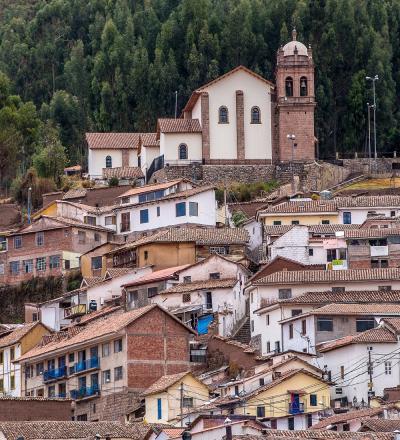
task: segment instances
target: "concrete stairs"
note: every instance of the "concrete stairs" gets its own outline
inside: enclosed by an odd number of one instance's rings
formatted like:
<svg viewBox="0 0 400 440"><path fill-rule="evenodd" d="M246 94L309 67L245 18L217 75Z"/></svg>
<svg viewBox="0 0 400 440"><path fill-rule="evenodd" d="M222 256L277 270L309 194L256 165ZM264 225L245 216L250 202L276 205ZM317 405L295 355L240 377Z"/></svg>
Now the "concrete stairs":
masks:
<svg viewBox="0 0 400 440"><path fill-rule="evenodd" d="M249 344L251 338L250 319L249 317L246 317L243 322L233 336L232 339L242 343L245 344Z"/></svg>

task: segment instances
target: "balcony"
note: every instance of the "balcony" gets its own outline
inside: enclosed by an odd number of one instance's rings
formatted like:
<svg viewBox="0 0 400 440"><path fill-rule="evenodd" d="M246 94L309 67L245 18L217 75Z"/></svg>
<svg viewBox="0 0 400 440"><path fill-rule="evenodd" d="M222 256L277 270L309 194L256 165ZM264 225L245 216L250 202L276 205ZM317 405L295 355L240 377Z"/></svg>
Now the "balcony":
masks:
<svg viewBox="0 0 400 440"><path fill-rule="evenodd" d="M97 396L100 394L100 390L98 385L94 385L90 387L82 387L78 389L72 390L70 392L71 399L76 400L78 400L87 398Z"/></svg>
<svg viewBox="0 0 400 440"><path fill-rule="evenodd" d="M71 319L86 314L86 305L84 304L78 304L65 309L64 310L64 318L68 318Z"/></svg>
<svg viewBox="0 0 400 440"><path fill-rule="evenodd" d="M300 402L291 402L290 404L289 402L288 412L293 415L297 414L301 414L304 413L304 403Z"/></svg>
<svg viewBox="0 0 400 440"><path fill-rule="evenodd" d="M75 374L87 371L87 370L98 369L100 366L99 357L93 357L86 360L75 363L74 370Z"/></svg>
<svg viewBox="0 0 400 440"><path fill-rule="evenodd" d="M387 245L385 246L372 246L370 247L371 257L389 256L388 246Z"/></svg>
<svg viewBox="0 0 400 440"><path fill-rule="evenodd" d="M67 375L67 368L68 367L64 366L59 368L50 370L44 371L43 376L43 382L47 382L60 379L66 377Z"/></svg>

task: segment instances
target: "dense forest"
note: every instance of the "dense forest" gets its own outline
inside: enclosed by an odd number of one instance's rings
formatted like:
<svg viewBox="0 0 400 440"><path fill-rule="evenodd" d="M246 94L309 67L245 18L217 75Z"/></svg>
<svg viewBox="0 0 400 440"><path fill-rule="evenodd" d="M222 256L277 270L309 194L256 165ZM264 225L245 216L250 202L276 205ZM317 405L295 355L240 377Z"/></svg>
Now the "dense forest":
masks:
<svg viewBox="0 0 400 440"><path fill-rule="evenodd" d="M377 103L378 149L383 155L392 152L400 144L400 0L0 0L0 183L7 184L33 166L33 178L43 178L56 181L65 163L85 163L84 132L89 130L108 131L154 131L157 117L174 115L175 90L178 92L178 106L180 110L193 89L241 63L273 81L277 48L290 39L290 30L294 25L298 32L298 39L312 46L316 69L316 94L317 100L316 133L319 140L321 157L334 158L336 150L341 154L365 151L367 101L372 102L371 84L365 81L365 75L379 75L377 86Z"/></svg>

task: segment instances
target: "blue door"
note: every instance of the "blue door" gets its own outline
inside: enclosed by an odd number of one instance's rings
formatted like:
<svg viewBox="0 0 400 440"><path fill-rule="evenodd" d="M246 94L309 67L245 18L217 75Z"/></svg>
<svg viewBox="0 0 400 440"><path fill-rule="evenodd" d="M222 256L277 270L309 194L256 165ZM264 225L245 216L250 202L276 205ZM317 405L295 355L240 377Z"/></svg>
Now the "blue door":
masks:
<svg viewBox="0 0 400 440"><path fill-rule="evenodd" d="M157 400L157 416L158 420L162 419L162 400L163 399L159 398Z"/></svg>

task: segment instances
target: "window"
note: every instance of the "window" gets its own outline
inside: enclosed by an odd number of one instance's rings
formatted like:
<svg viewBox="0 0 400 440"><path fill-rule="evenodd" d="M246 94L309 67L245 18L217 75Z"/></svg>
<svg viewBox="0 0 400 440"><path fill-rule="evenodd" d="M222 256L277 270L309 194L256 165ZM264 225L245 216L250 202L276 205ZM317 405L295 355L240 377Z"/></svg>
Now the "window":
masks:
<svg viewBox="0 0 400 440"><path fill-rule="evenodd" d="M299 225L300 224L299 220L292 220L291 223L293 225Z"/></svg>
<svg viewBox="0 0 400 440"><path fill-rule="evenodd" d="M273 220L273 225L281 225L281 221L275 220L274 222Z"/></svg>
<svg viewBox="0 0 400 440"><path fill-rule="evenodd" d="M48 397L50 398L54 398L55 396L55 386L53 385L48 387Z"/></svg>
<svg viewBox="0 0 400 440"><path fill-rule="evenodd" d="M317 321L317 331L333 331L333 322L332 318L328 318L322 317L324 318L318 318Z"/></svg>
<svg viewBox="0 0 400 440"><path fill-rule="evenodd" d="M210 254L212 254L227 255L229 252L229 248L220 246L211 246L209 249Z"/></svg>
<svg viewBox="0 0 400 440"><path fill-rule="evenodd" d="M160 208L158 205L156 209L157 215L158 218L160 215Z"/></svg>
<svg viewBox="0 0 400 440"><path fill-rule="evenodd" d="M381 291L390 291L392 290L392 286L388 285L384 285L386 286L378 286L378 290Z"/></svg>
<svg viewBox="0 0 400 440"><path fill-rule="evenodd" d="M121 213L121 222L120 231L122 232L126 232L130 230L130 213L128 212L124 212L126 213Z"/></svg>
<svg viewBox="0 0 400 440"><path fill-rule="evenodd" d="M343 212L343 224L351 224L352 219L351 218L351 212Z"/></svg>
<svg viewBox="0 0 400 440"><path fill-rule="evenodd" d="M0 275L4 275L5 271L5 267L4 263L0 263Z"/></svg>
<svg viewBox="0 0 400 440"><path fill-rule="evenodd" d="M122 380L123 376L123 367L121 366L114 368L114 381L117 381Z"/></svg>
<svg viewBox="0 0 400 440"><path fill-rule="evenodd" d="M288 430L294 430L294 417L289 417L288 420Z"/></svg>
<svg viewBox="0 0 400 440"><path fill-rule="evenodd" d="M111 225L115 225L116 223L116 216L106 216L105 219L105 225L107 226Z"/></svg>
<svg viewBox="0 0 400 440"><path fill-rule="evenodd" d="M220 272L213 272L215 273L210 273L209 275L209 279L211 280L215 280L220 279Z"/></svg>
<svg viewBox="0 0 400 440"><path fill-rule="evenodd" d="M254 320L251 320L251 332L254 332L254 327L255 329L254 324Z"/></svg>
<svg viewBox="0 0 400 440"><path fill-rule="evenodd" d="M150 222L149 221L149 214L148 209L142 209L144 210L140 210L140 222L141 224Z"/></svg>
<svg viewBox="0 0 400 440"><path fill-rule="evenodd" d="M222 105L219 109L219 122L220 124L224 124L229 123L228 115L228 111L227 107L223 106Z"/></svg>
<svg viewBox="0 0 400 440"><path fill-rule="evenodd" d="M24 272L27 273L32 273L33 271L33 260L31 259L29 260L24 260L23 262Z"/></svg>
<svg viewBox="0 0 400 440"><path fill-rule="evenodd" d="M289 324L289 339L293 339L293 324Z"/></svg>
<svg viewBox="0 0 400 440"><path fill-rule="evenodd" d="M257 406L257 417L260 418L264 418L265 416L265 406Z"/></svg>
<svg viewBox="0 0 400 440"><path fill-rule="evenodd" d="M391 361L386 361L385 364L385 375L391 375L392 368L392 364Z"/></svg>
<svg viewBox="0 0 400 440"><path fill-rule="evenodd" d="M36 246L43 246L44 244L44 232L40 231L42 232L37 232L35 236Z"/></svg>
<svg viewBox="0 0 400 440"><path fill-rule="evenodd" d="M123 348L122 339L119 339L114 341L114 353L122 352Z"/></svg>
<svg viewBox="0 0 400 440"><path fill-rule="evenodd" d="M159 398L157 400L157 418L158 420L162 419L162 400L163 399Z"/></svg>
<svg viewBox="0 0 400 440"><path fill-rule="evenodd" d="M176 217L179 217L186 216L186 203L184 202L180 202L175 205L176 209Z"/></svg>
<svg viewBox="0 0 400 440"><path fill-rule="evenodd" d="M130 203L130 198L129 196L127 197L122 197L121 200L121 204L126 204ZM141 197L139 194L139 202L142 202Z"/></svg>
<svg viewBox="0 0 400 440"><path fill-rule="evenodd" d="M44 366L43 362L39 362L41 363L36 364L36 376L38 376L42 375L44 370Z"/></svg>
<svg viewBox="0 0 400 440"><path fill-rule="evenodd" d="M336 259L336 249L328 249L326 250L327 254L327 262L331 262Z"/></svg>
<svg viewBox="0 0 400 440"><path fill-rule="evenodd" d="M363 332L367 330L371 329L375 327L375 320L372 318L369 319L367 318L356 319L356 331L359 332Z"/></svg>
<svg viewBox="0 0 400 440"><path fill-rule="evenodd" d="M278 292L278 298L281 299L288 299L292 297L292 293L291 289L279 289Z"/></svg>
<svg viewBox="0 0 400 440"><path fill-rule="evenodd" d="M306 320L302 320L302 332L301 330L302 335L305 335L307 332L307 325Z"/></svg>
<svg viewBox="0 0 400 440"><path fill-rule="evenodd" d="M99 242L101 241L101 237L99 233L95 232L94 235L94 241Z"/></svg>
<svg viewBox="0 0 400 440"><path fill-rule="evenodd" d="M251 123L254 124L261 124L260 111L259 107L255 106L251 108Z"/></svg>
<svg viewBox="0 0 400 440"><path fill-rule="evenodd" d="M71 353L68 355L68 359L70 363L74 362L75 357L74 354L75 353Z"/></svg>
<svg viewBox="0 0 400 440"><path fill-rule="evenodd" d="M15 236L14 239L14 248L17 249L21 248L22 246L22 236Z"/></svg>
<svg viewBox="0 0 400 440"><path fill-rule="evenodd" d="M0 353L0 365L4 363L4 353L2 350Z"/></svg>
<svg viewBox="0 0 400 440"><path fill-rule="evenodd" d="M56 255L54 255L49 257L49 268L52 269L59 268L60 266L60 256Z"/></svg>
<svg viewBox="0 0 400 440"><path fill-rule="evenodd" d="M68 270L72 267L71 266L70 260L64 260L64 266L66 270Z"/></svg>
<svg viewBox="0 0 400 440"><path fill-rule="evenodd" d="M293 80L291 77L287 77L285 81L285 88L286 96L290 97L293 96Z"/></svg>
<svg viewBox="0 0 400 440"><path fill-rule="evenodd" d="M265 382L264 378L259 378L259 386L264 386Z"/></svg>
<svg viewBox="0 0 400 440"><path fill-rule="evenodd" d="M292 317L297 316L301 314L302 314L302 309L292 309L291 311L291 315Z"/></svg>
<svg viewBox="0 0 400 440"><path fill-rule="evenodd" d="M103 268L102 267L102 256L91 257L91 268L94 270Z"/></svg>
<svg viewBox="0 0 400 440"><path fill-rule="evenodd" d="M86 240L86 232L84 231L78 231L78 243L81 244L85 244Z"/></svg>
<svg viewBox="0 0 400 440"><path fill-rule="evenodd" d="M12 362L15 358L15 349L16 348L12 347L10 349L10 359Z"/></svg>
<svg viewBox="0 0 400 440"><path fill-rule="evenodd" d="M309 248L308 251L309 256L313 256L314 254L314 249L313 248Z"/></svg>
<svg viewBox="0 0 400 440"><path fill-rule="evenodd" d="M191 281L191 276L184 276L183 278L183 282L186 283L190 283Z"/></svg>
<svg viewBox="0 0 400 440"><path fill-rule="evenodd" d="M158 287L156 286L154 287L149 287L147 290L147 294L148 298L150 298L156 296L158 293Z"/></svg>
<svg viewBox="0 0 400 440"><path fill-rule="evenodd" d="M270 423L271 423L271 429L277 429L277 419L272 419Z"/></svg>
<svg viewBox="0 0 400 440"><path fill-rule="evenodd" d="M2 377L0 380L0 392L1 394L4 390L4 380Z"/></svg>
<svg viewBox="0 0 400 440"><path fill-rule="evenodd" d="M108 157L107 155L105 161L106 163L106 168L112 168L112 157L108 155Z"/></svg>
<svg viewBox="0 0 400 440"><path fill-rule="evenodd" d="M271 352L271 348L270 341L267 341L266 347L267 353L270 353Z"/></svg>
<svg viewBox="0 0 400 440"><path fill-rule="evenodd" d="M20 262L18 261L14 261L10 262L10 271L11 275L18 275L20 270Z"/></svg>
<svg viewBox="0 0 400 440"><path fill-rule="evenodd" d="M212 309L213 305L213 303L212 292L206 292L206 308L208 309ZM235 313L236 315L236 311L235 309Z"/></svg>
<svg viewBox="0 0 400 440"><path fill-rule="evenodd" d="M280 353L280 341L275 341L275 351L276 353Z"/></svg>
<svg viewBox="0 0 400 440"><path fill-rule="evenodd" d="M79 416L78 414L76 419L77 421L86 422L87 420L87 414L80 414Z"/></svg>
<svg viewBox="0 0 400 440"><path fill-rule="evenodd" d="M313 423L313 415L312 413L308 413L307 416L307 428L308 428L312 427Z"/></svg>
<svg viewBox="0 0 400 440"><path fill-rule="evenodd" d="M10 375L10 389L13 390L15 389L15 375L16 374L12 373Z"/></svg>
<svg viewBox="0 0 400 440"><path fill-rule="evenodd" d="M111 370L104 370L102 374L102 383L105 384L110 383L111 381Z"/></svg>
<svg viewBox="0 0 400 440"><path fill-rule="evenodd" d="M184 409L185 408L192 408L193 406L193 397L183 397L183 401L182 401Z"/></svg>
<svg viewBox="0 0 400 440"><path fill-rule="evenodd" d="M187 145L182 143L183 144L180 144L178 148L179 154L179 159L182 160L187 160L188 158L188 149Z"/></svg>
<svg viewBox="0 0 400 440"><path fill-rule="evenodd" d="M196 202L189 202L189 216L198 216L198 203Z"/></svg>
<svg viewBox="0 0 400 440"><path fill-rule="evenodd" d="M396 216L396 212L394 211L390 211L390 215L391 217L395 217Z"/></svg>
<svg viewBox="0 0 400 440"><path fill-rule="evenodd" d="M32 321L34 322L39 320L38 313L33 313L32 316Z"/></svg>
<svg viewBox="0 0 400 440"><path fill-rule="evenodd" d="M191 294L189 293L184 293L182 297L182 302L186 303L191 301Z"/></svg>
<svg viewBox="0 0 400 440"><path fill-rule="evenodd" d="M149 252L150 251L146 250L144 252L144 259L147 260L149 256Z"/></svg>
<svg viewBox="0 0 400 440"><path fill-rule="evenodd" d="M310 394L310 406L317 406L317 395L315 394Z"/></svg>
<svg viewBox="0 0 400 440"><path fill-rule="evenodd" d="M58 397L66 397L66 383L60 383L58 386Z"/></svg>
<svg viewBox="0 0 400 440"><path fill-rule="evenodd" d="M41 257L36 259L36 267L37 271L45 271L46 269L46 259L45 257Z"/></svg>
<svg viewBox="0 0 400 440"><path fill-rule="evenodd" d="M321 224L330 224L330 220L322 220Z"/></svg>
<svg viewBox="0 0 400 440"><path fill-rule="evenodd" d="M269 326L270 324L270 316L268 315L266 315L266 325Z"/></svg>
<svg viewBox="0 0 400 440"><path fill-rule="evenodd" d="M303 77L300 78L300 96L302 96L303 97L308 95L308 89L307 82L307 78L303 76Z"/></svg>
<svg viewBox="0 0 400 440"><path fill-rule="evenodd" d="M102 357L107 357L109 356L111 351L110 348L110 343L106 343L102 345Z"/></svg>
<svg viewBox="0 0 400 440"><path fill-rule="evenodd" d="M87 224L94 226L96 226L96 217L92 216L85 216L84 219L84 223Z"/></svg>

